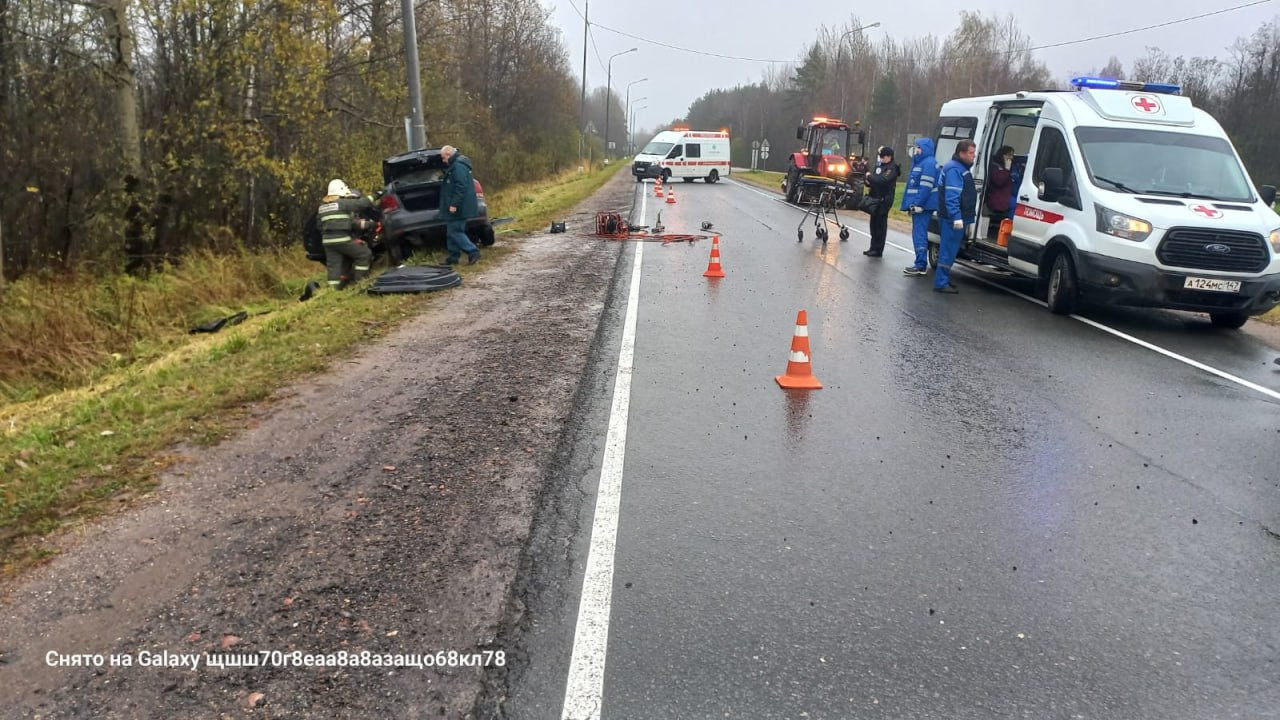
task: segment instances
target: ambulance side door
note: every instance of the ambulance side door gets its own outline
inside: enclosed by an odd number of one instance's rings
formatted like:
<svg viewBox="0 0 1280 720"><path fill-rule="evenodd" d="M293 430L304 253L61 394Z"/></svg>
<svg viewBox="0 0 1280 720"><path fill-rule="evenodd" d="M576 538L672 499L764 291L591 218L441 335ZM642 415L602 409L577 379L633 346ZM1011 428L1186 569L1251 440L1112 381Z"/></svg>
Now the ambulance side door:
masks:
<svg viewBox="0 0 1280 720"><path fill-rule="evenodd" d="M685 175L689 177L697 177L701 172L702 143L697 143L685 142L686 171Z"/></svg>
<svg viewBox="0 0 1280 720"><path fill-rule="evenodd" d="M683 142L675 145L668 154L663 166L669 167L672 177L678 177L683 175L685 171L684 154L684 147Z"/></svg>
<svg viewBox="0 0 1280 720"><path fill-rule="evenodd" d="M1060 232L1055 226L1064 220L1067 214L1074 214L1082 208L1077 172L1064 125L1046 113L1041 118L1037 126L1028 163L1029 172L1024 173L1020 186L1015 189L1017 204L1008 250L1010 267L1032 276L1038 275L1040 263L1046 244ZM1045 177L1051 174L1062 177L1062 191L1056 195L1045 193Z"/></svg>

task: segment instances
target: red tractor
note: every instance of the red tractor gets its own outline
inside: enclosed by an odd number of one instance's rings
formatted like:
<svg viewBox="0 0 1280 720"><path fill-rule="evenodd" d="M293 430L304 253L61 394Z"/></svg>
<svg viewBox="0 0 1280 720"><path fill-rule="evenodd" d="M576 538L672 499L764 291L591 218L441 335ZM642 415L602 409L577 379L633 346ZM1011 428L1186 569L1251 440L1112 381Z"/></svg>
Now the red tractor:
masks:
<svg viewBox="0 0 1280 720"><path fill-rule="evenodd" d="M834 186L839 187L845 208L857 208L861 201L865 176L865 161L861 159L864 153L865 131L835 119L816 117L810 122L797 128L797 139L804 141L803 148L790 156L787 172L782 184L788 202L795 204L812 203Z"/></svg>

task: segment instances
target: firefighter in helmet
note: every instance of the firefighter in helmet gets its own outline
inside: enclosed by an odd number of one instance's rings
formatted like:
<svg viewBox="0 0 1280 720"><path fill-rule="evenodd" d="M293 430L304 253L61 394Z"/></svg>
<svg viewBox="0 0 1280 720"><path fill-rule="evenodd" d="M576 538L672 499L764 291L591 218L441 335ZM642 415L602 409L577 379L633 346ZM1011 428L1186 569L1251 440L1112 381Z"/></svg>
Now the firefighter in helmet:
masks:
<svg viewBox="0 0 1280 720"><path fill-rule="evenodd" d="M318 225L321 233L326 262L328 284L332 287L344 287L347 283L361 280L369 270L372 259L372 252L362 237L362 233L372 227L377 211L371 200L356 193L342 179L333 179L328 186L327 193L317 211Z"/></svg>

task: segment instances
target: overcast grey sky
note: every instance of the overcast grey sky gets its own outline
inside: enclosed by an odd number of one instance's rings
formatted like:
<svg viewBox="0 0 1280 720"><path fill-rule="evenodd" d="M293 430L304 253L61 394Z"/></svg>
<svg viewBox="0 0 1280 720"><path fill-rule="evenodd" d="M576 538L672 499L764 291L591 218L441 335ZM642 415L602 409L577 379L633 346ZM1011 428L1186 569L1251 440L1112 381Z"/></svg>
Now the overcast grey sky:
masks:
<svg viewBox="0 0 1280 720"><path fill-rule="evenodd" d="M863 25L879 21L881 26L867 31L874 40L884 35L900 40L932 34L943 39L957 26L957 7L1001 17L1011 13L1037 46L1128 30L1242 5L1254 0L1024 0L968 0L962 3L925 0L902 3L868 3L864 12L852 3L790 2L778 0L589 0L594 44L588 44L587 89L605 86L608 56L636 47L638 51L616 57L612 63L614 90L622 97L629 82L649 78L632 86L631 98L648 97L634 106L649 106L638 113L637 125L643 129L683 116L692 102L708 90L758 82L770 63L716 58L674 50L610 32L604 26L649 40L726 55L793 61L798 60L821 26L847 26L855 12ZM1258 5L1166 27L1063 47L1038 50L1035 54L1060 80L1102 65L1114 54L1127 68L1152 45L1174 55L1227 57L1230 44L1280 14L1280 0L1269 0ZM542 0L552 23L560 28L575 76L582 77L584 0Z"/></svg>

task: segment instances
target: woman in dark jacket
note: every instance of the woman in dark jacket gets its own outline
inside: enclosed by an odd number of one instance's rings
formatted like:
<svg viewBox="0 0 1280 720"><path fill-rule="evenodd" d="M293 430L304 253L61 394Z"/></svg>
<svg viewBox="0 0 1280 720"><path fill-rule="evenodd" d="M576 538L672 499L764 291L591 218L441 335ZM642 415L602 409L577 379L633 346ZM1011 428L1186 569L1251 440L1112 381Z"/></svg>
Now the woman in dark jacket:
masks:
<svg viewBox="0 0 1280 720"><path fill-rule="evenodd" d="M1004 218L1009 212L1009 201L1014 192L1014 185L1011 171L1014 166L1014 149L1006 145L996 152L996 159L992 161L991 168L987 174L987 209L998 218Z"/></svg>
<svg viewBox="0 0 1280 720"><path fill-rule="evenodd" d="M987 171L987 209L991 211L992 219L987 234L992 237L996 237L996 233L1000 227L1000 220L1009 217L1009 202L1014 194L1014 179L1012 179L1012 167L1014 167L1014 149L1006 145L996 152L996 159L992 160L991 167Z"/></svg>
<svg viewBox="0 0 1280 720"><path fill-rule="evenodd" d="M1014 151L1012 147L1006 145L1000 148L989 168L985 204L994 217L1002 219L1008 215L1013 188L1011 180L1011 173Z"/></svg>

